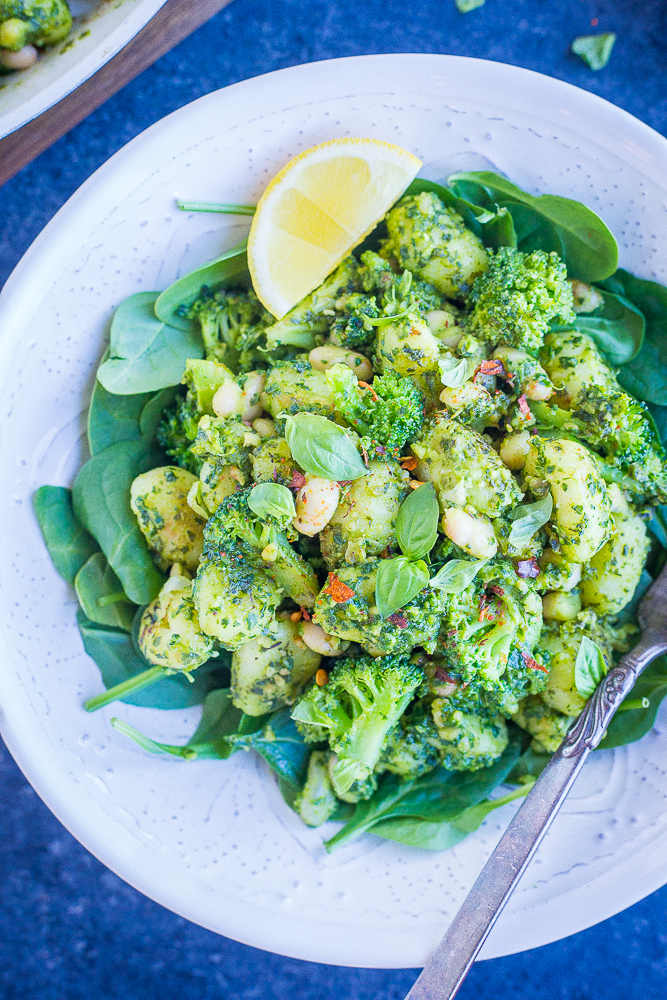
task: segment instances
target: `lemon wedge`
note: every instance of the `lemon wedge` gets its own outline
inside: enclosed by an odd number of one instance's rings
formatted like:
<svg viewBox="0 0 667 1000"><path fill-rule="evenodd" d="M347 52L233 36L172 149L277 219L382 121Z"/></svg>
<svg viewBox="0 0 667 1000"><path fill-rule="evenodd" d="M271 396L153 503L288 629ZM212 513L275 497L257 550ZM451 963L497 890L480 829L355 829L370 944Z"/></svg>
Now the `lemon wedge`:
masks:
<svg viewBox="0 0 667 1000"><path fill-rule="evenodd" d="M303 152L293 159L272 179L260 199L253 219L248 245L248 263L255 291L266 308L279 320L321 282L377 224L414 178L421 166L420 159L398 146L374 139L344 138L322 143Z"/></svg>

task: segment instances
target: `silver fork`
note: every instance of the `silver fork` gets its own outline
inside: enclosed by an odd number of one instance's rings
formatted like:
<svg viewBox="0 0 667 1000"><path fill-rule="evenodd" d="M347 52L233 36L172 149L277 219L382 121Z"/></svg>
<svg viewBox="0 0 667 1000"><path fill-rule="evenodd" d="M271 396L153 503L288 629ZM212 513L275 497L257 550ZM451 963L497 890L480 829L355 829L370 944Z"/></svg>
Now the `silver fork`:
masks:
<svg viewBox="0 0 667 1000"><path fill-rule="evenodd" d="M598 746L617 709L645 668L658 656L667 650L667 564L639 604L638 618L642 633L639 643L608 672L527 796L486 864L446 933L407 996L405 1000L451 1000L457 993L486 938L525 870L571 787L590 751Z"/></svg>

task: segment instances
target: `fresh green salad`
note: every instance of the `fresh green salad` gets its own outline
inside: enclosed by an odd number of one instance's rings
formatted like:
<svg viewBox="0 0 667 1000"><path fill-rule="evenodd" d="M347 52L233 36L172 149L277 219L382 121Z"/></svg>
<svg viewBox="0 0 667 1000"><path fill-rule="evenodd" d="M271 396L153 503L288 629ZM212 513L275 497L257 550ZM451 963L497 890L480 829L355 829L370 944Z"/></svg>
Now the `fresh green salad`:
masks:
<svg viewBox="0 0 667 1000"><path fill-rule="evenodd" d="M116 311L87 416L90 457L69 489L44 485L35 495L35 510L56 568L76 589L83 647L99 666L106 691L85 703L89 711L115 700L166 709L203 703L202 720L186 746L161 745L117 718L115 728L152 753L224 760L240 749L257 751L275 773L285 800L310 827L335 819L343 825L326 841L330 850L366 831L413 846L443 850L476 829L492 809L526 793L616 657L637 641L634 608L667 556L667 288L617 268L617 242L602 221L584 205L554 195L531 196L496 173L456 173L445 186L416 179L366 240L315 291L277 322L253 292L243 244L161 292L132 295ZM603 748L635 741L650 729L667 687L667 662L661 657L646 671L610 726Z"/></svg>

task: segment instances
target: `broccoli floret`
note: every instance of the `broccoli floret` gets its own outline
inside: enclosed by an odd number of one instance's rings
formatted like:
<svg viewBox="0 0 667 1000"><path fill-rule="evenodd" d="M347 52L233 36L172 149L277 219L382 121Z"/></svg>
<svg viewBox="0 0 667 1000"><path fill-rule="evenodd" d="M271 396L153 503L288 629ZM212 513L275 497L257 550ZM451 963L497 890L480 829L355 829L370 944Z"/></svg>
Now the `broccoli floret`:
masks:
<svg viewBox="0 0 667 1000"><path fill-rule="evenodd" d="M253 369L268 366L266 354L257 350L258 343L263 339L266 330L275 320L263 306L253 291L229 291L225 289L211 291L207 286L203 286L199 296L193 304L183 310L182 314L200 323L206 356L210 360L222 361L235 372L248 372Z"/></svg>
<svg viewBox="0 0 667 1000"><path fill-rule="evenodd" d="M181 392L171 404L165 409L157 431L157 441L171 458L180 466L199 476L202 465L202 459L190 450L197 434L200 419L205 415L213 416L212 401L216 392L225 381L234 377L227 367L215 361L207 360L188 360L182 382L187 388L185 394Z"/></svg>
<svg viewBox="0 0 667 1000"><path fill-rule="evenodd" d="M315 335L327 332L335 315L334 310L344 297L358 290L358 261L353 257L348 257L339 266L322 284L299 303L285 316L266 329L267 347L271 350L280 345L290 345L309 350L315 346Z"/></svg>
<svg viewBox="0 0 667 1000"><path fill-rule="evenodd" d="M391 731L379 761L377 771L389 771L405 778L415 778L432 770L439 765L441 760L439 752L442 742L429 708L419 702L414 709L403 715L398 726Z"/></svg>
<svg viewBox="0 0 667 1000"><path fill-rule="evenodd" d="M387 215L388 240L383 242L381 256L397 261L400 267L409 269L417 278L429 283L446 296L455 299L465 298L475 278L486 270L487 258L481 241L466 227L462 218L456 211L444 204L437 195L431 192L424 192L414 196L404 196Z"/></svg>
<svg viewBox="0 0 667 1000"><path fill-rule="evenodd" d="M296 797L293 807L307 826L316 827L327 821L338 808L339 802L333 788L330 772L330 761L332 754L328 751L314 750L309 759L306 781L303 788Z"/></svg>
<svg viewBox="0 0 667 1000"><path fill-rule="evenodd" d="M369 353L375 343L376 333L376 327L372 320L380 316L380 312L375 297L371 295L364 295L360 293L351 293L338 302L338 307L336 317L331 327L331 340L334 344L347 347L356 351L363 351Z"/></svg>
<svg viewBox="0 0 667 1000"><path fill-rule="evenodd" d="M470 299L473 309L468 321L468 328L493 344L503 343L533 353L539 351L550 322L556 319L565 324L574 320L572 287L567 279L565 266L557 254L537 250L528 255L511 248L503 247L490 257L488 270L475 281Z"/></svg>
<svg viewBox="0 0 667 1000"><path fill-rule="evenodd" d="M289 525L289 518L279 520L268 515L264 523L248 506L249 489L245 489L223 499L218 508L208 521L204 529L204 558L215 562L240 560L249 563L253 568L262 570L283 589L299 606L312 607L319 591L319 584L313 568L291 547L285 528Z"/></svg>
<svg viewBox="0 0 667 1000"><path fill-rule="evenodd" d="M330 575L329 580L318 596L315 606L314 621L322 626L326 633L361 644L363 648L372 654L407 652L419 645L430 651L435 648L442 619L442 611L447 599L441 591L425 588L399 611L385 620L380 614L375 602L375 585L379 560L370 560L355 565L342 567Z"/></svg>
<svg viewBox="0 0 667 1000"><path fill-rule="evenodd" d="M27 45L33 45L39 48L56 44L66 38L72 28L72 17L66 0L0 0L0 50L5 49L15 53Z"/></svg>
<svg viewBox="0 0 667 1000"><path fill-rule="evenodd" d="M216 467L237 466L245 476L249 476L251 468L250 449L260 442L259 437L248 429L244 423L235 417L212 417L205 414L199 422L195 439L190 448L190 454L194 457L213 463Z"/></svg>
<svg viewBox="0 0 667 1000"><path fill-rule="evenodd" d="M495 560L483 568L470 586L459 594L450 595L443 619L439 643L446 670L469 685L473 693L482 690L491 692L497 707L505 711L523 694L527 678L535 671L542 675L541 666L533 656L533 648L539 639L542 622L542 605L531 581L518 578L512 563L504 560ZM531 688L539 681L530 679Z"/></svg>
<svg viewBox="0 0 667 1000"><path fill-rule="evenodd" d="M423 682L423 671L404 655L375 658L367 656L356 659L343 659L337 663L324 686L313 685L295 706L291 717L305 725L313 725L327 730L330 747L339 757L331 773L336 793L345 793L355 781L367 779L375 768L389 733L399 720L416 689Z"/></svg>
<svg viewBox="0 0 667 1000"><path fill-rule="evenodd" d="M506 749L508 742L507 726L502 716L483 711L476 713L454 708L448 698L437 698L432 704L431 709L437 732L440 738L440 754L443 766L448 769L471 771L490 766Z"/></svg>
<svg viewBox="0 0 667 1000"><path fill-rule="evenodd" d="M372 387L361 388L357 378L347 365L336 364L326 372L326 379L331 387L336 411L362 436L368 436L373 441L392 449L402 449L406 442L416 437L422 426L424 415L423 396L410 378L402 378L394 372L389 371L384 375L375 377Z"/></svg>
<svg viewBox="0 0 667 1000"><path fill-rule="evenodd" d="M555 753L572 723L573 716L564 715L549 706L538 696L530 696L522 701L517 711L513 714L512 718L515 723L533 736L532 749L539 753Z"/></svg>

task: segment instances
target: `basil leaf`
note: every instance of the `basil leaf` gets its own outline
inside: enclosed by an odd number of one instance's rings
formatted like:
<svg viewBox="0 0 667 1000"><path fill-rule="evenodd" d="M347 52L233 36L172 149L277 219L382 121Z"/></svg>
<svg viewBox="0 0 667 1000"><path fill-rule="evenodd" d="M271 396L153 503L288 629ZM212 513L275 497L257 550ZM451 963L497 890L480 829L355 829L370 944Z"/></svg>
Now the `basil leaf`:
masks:
<svg viewBox="0 0 667 1000"><path fill-rule="evenodd" d="M395 528L398 543L404 555L410 559L417 560L424 558L432 549L437 539L439 515L439 505L433 483L429 482L412 491L400 506L396 519Z"/></svg>
<svg viewBox="0 0 667 1000"><path fill-rule="evenodd" d="M151 665L136 651L131 637L126 631L95 623L87 619L83 613L79 611L77 618L85 651L94 661L100 670L105 687L109 689L143 672ZM134 705L164 709L178 709L201 704L211 684L210 671L220 666L218 661L212 660L193 671L191 682L182 673L161 677L150 686L135 691L118 700Z"/></svg>
<svg viewBox="0 0 667 1000"><path fill-rule="evenodd" d="M429 579L428 569L424 561L412 562L402 555L380 561L376 578L375 601L383 618L387 618L392 614L402 608L428 585Z"/></svg>
<svg viewBox="0 0 667 1000"><path fill-rule="evenodd" d="M628 300L643 313L646 321L646 335L640 351L632 360L621 368L618 379L623 388L641 400L658 405L667 405L667 288L659 283L639 278L622 269L618 269L611 277L601 283L602 287Z"/></svg>
<svg viewBox="0 0 667 1000"><path fill-rule="evenodd" d="M512 525L508 539L510 544L519 548L527 544L535 533L545 524L549 521L553 511L553 499L550 493L535 503L524 505L519 505L512 510L509 515Z"/></svg>
<svg viewBox="0 0 667 1000"><path fill-rule="evenodd" d="M484 559L477 560L451 559L430 579L429 586L450 594L459 594L471 584L480 570L488 560Z"/></svg>
<svg viewBox="0 0 667 1000"><path fill-rule="evenodd" d="M101 552L96 552L81 568L75 577L74 585L81 607L89 620L101 624L122 629L127 632L131 631L136 609L136 605L129 601L122 588L120 581ZM104 600L109 598L116 598L113 600Z"/></svg>
<svg viewBox="0 0 667 1000"><path fill-rule="evenodd" d="M588 282L598 282L612 275L616 271L618 260L618 249L615 239L605 224L595 213L580 202L553 195L532 196L493 171L455 173L448 178L448 183L454 195L466 197L483 207L494 204L507 207L513 213L514 227L520 229L518 217L521 213L517 211L516 216L512 206L516 204L528 207L533 214L530 230L531 236L522 238L517 230L518 248L526 253L533 249L555 250L554 241L557 240L561 247L560 254L565 261L570 276ZM528 220L524 216L523 225Z"/></svg>
<svg viewBox="0 0 667 1000"><path fill-rule="evenodd" d="M450 771L440 767L418 779L401 779L397 775L384 773L379 779L377 789L370 799L357 803L354 814L341 830L324 845L330 850L349 842L365 832L381 832L380 823L406 817L430 823L450 822L461 816L467 809L480 803L499 785L503 783L519 758L521 751L522 735L515 727L511 727L510 741L504 753L488 767L471 772Z"/></svg>
<svg viewBox="0 0 667 1000"><path fill-rule="evenodd" d="M299 466L312 475L319 476L334 481L354 480L366 475L368 471L361 459L354 443L341 427L322 416L309 413L300 413L293 416L284 414L280 415L285 417L285 436L292 455Z"/></svg>
<svg viewBox="0 0 667 1000"><path fill-rule="evenodd" d="M191 305L201 292L202 287L215 288L231 283L245 287L250 287L250 278L247 262L247 239L217 258L205 264L177 280L158 296L154 306L155 316L163 322L177 329L188 331L198 329L198 323L178 313L182 306ZM202 354L192 355L201 358Z"/></svg>
<svg viewBox="0 0 667 1000"><path fill-rule="evenodd" d="M133 602L140 605L148 604L156 596L165 579L153 563L146 542L130 505L130 490L133 480L140 474L160 465L163 460L163 454L144 441L126 441L113 445L92 458L79 470L72 492L74 512L81 524L96 538L110 565L120 579L123 589Z"/></svg>
<svg viewBox="0 0 667 1000"><path fill-rule="evenodd" d="M602 749L608 749L629 744L641 738L653 727L659 706L667 694L667 659L663 656L657 659L644 670L633 687L628 699L634 702L647 698L649 702L649 708L633 708L616 713L609 726L605 737L598 747Z"/></svg>
<svg viewBox="0 0 667 1000"><path fill-rule="evenodd" d="M109 357L99 366L98 379L107 391L120 395L151 392L181 383L187 359L204 357L202 337L197 331L176 330L156 318L153 308L159 293L143 292L129 297L117 309L111 323Z"/></svg>
<svg viewBox="0 0 667 1000"><path fill-rule="evenodd" d="M643 344L646 325L642 312L627 299L606 290L600 289L604 300L603 305L592 313L577 315L574 324L575 328L592 338L611 366L624 365L636 357Z"/></svg>
<svg viewBox="0 0 667 1000"><path fill-rule="evenodd" d="M290 490L283 485L269 482L264 482L253 487L248 497L248 507L261 518L271 517L285 524L292 520L296 515L294 499Z"/></svg>
<svg viewBox="0 0 667 1000"><path fill-rule="evenodd" d="M440 380L446 386L452 388L458 388L468 381L474 372L476 365L472 359L468 358L457 359L455 358L443 358L438 361L438 366L440 370Z"/></svg>
<svg viewBox="0 0 667 1000"><path fill-rule="evenodd" d="M602 33L595 35L578 36L572 43L571 51L582 59L591 69L596 71L605 67L609 60L616 38L616 33Z"/></svg>
<svg viewBox="0 0 667 1000"><path fill-rule="evenodd" d="M72 492L66 488L45 485L39 488L33 495L33 506L44 541L56 571L68 582L72 584L80 569L99 548L97 542L79 523L75 516L72 504Z"/></svg>
<svg viewBox="0 0 667 1000"><path fill-rule="evenodd" d="M456 0L456 4L457 8L460 13L467 13L485 4L485 0Z"/></svg>
<svg viewBox="0 0 667 1000"><path fill-rule="evenodd" d="M607 666L601 649L595 642L584 635L580 644L575 664L575 685L578 692L585 700L590 698L607 672Z"/></svg>

